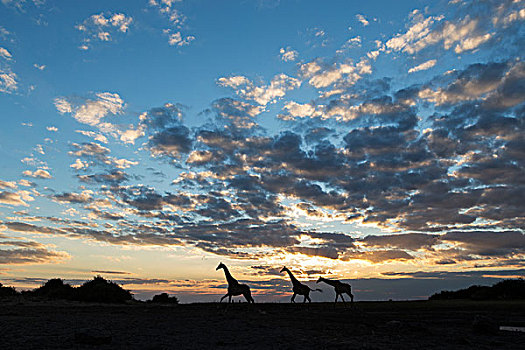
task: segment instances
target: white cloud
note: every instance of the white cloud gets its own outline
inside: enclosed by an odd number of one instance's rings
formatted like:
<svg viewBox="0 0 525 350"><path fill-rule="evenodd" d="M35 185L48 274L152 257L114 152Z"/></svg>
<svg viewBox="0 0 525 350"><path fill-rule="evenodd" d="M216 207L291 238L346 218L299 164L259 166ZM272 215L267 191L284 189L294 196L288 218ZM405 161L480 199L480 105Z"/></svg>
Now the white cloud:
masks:
<svg viewBox="0 0 525 350"><path fill-rule="evenodd" d="M58 131L58 128L54 126L48 126L45 128L49 131L54 132Z"/></svg>
<svg viewBox="0 0 525 350"><path fill-rule="evenodd" d="M438 61L434 59L425 62L414 67L409 69L408 73L411 73L423 70L426 70L434 66L437 62Z"/></svg>
<svg viewBox="0 0 525 350"><path fill-rule="evenodd" d="M26 177L27 176L35 178L50 179L52 178L51 174L47 171L42 169L37 169L37 170L33 172L29 170L24 171L23 173Z"/></svg>
<svg viewBox="0 0 525 350"><path fill-rule="evenodd" d="M294 89L300 86L301 84L300 80L283 74L279 74L272 79L269 85L256 85L244 76L234 76L226 78L224 77L218 79L218 84L222 86L233 88L238 95L246 99L254 101L260 105L265 106L269 103L273 103L279 98L285 96L286 92Z"/></svg>
<svg viewBox="0 0 525 350"><path fill-rule="evenodd" d="M0 180L0 188L8 188L15 189L17 186L15 181L4 181Z"/></svg>
<svg viewBox="0 0 525 350"><path fill-rule="evenodd" d="M293 120L297 118L313 117L321 115L318 113L316 113L315 105L309 104L301 104L291 101L284 106L285 114L278 115L279 118L285 120Z"/></svg>
<svg viewBox="0 0 525 350"><path fill-rule="evenodd" d="M361 14L358 14L355 16L358 21L364 26L368 26L369 25L369 21Z"/></svg>
<svg viewBox="0 0 525 350"><path fill-rule="evenodd" d="M17 77L15 73L8 71L1 71L0 69L0 92L11 93L17 90L18 86Z"/></svg>
<svg viewBox="0 0 525 350"><path fill-rule="evenodd" d="M171 46L176 46L180 47L185 46L190 44L195 38L194 36L187 36L183 38L180 32L173 33L168 29L164 31L168 36L168 44Z"/></svg>
<svg viewBox="0 0 525 350"><path fill-rule="evenodd" d="M285 48L281 48L280 51L281 56L281 60L286 62L290 61L294 61L296 60L298 56L298 52L294 50L289 47Z"/></svg>
<svg viewBox="0 0 525 350"><path fill-rule="evenodd" d="M123 32L127 32L128 29L133 20L131 17L126 17L124 14L120 13L116 13L110 18L110 22L112 26L117 27L119 31Z"/></svg>
<svg viewBox="0 0 525 350"><path fill-rule="evenodd" d="M468 51L476 49L479 46L489 40L492 36L492 34L488 33L487 34L481 35L474 37L470 37L463 40L459 43L458 44L454 49L455 53L459 54L465 51Z"/></svg>
<svg viewBox="0 0 525 350"><path fill-rule="evenodd" d="M111 164L120 169L126 169L130 167L131 166L139 164L140 163L136 161L132 161L125 159L110 158L109 160Z"/></svg>
<svg viewBox="0 0 525 350"><path fill-rule="evenodd" d="M10 52L6 49L2 47L0 47L0 57L1 57L7 60L11 60L12 58L12 56Z"/></svg>
<svg viewBox="0 0 525 350"><path fill-rule="evenodd" d="M156 7L160 13L168 18L172 27L173 28L165 29L164 28L163 33L168 35L168 41L169 45L174 46L182 47L190 44L194 40L196 36L190 35L185 36L179 31L186 20L186 18L180 11L175 8L174 4L181 2L181 0L150 0L149 2L150 6Z"/></svg>
<svg viewBox="0 0 525 350"><path fill-rule="evenodd" d="M428 39L431 32L431 27L435 22L443 19L443 16L435 17L432 16L425 18L417 12L413 12L414 20L414 24L403 34L399 34L385 43L386 48L396 51L404 51L411 54L420 50L430 43L430 40L424 41L425 37ZM432 37L432 40L438 41L437 40Z"/></svg>
<svg viewBox="0 0 525 350"><path fill-rule="evenodd" d="M105 41L111 41L114 34L119 33L126 33L133 21L133 18L121 13L108 14L107 17L102 13L90 16L81 23L75 27L78 30L85 33L84 44L79 47L81 50L89 50L89 43L94 40Z"/></svg>
<svg viewBox="0 0 525 350"><path fill-rule="evenodd" d="M150 5L158 8L159 12L167 16L172 24L178 27L180 27L186 19L184 15L174 7L175 3L181 2L181 0L150 0L149 3Z"/></svg>
<svg viewBox="0 0 525 350"><path fill-rule="evenodd" d="M60 98L55 98L54 102L55 106L57 109L61 114L68 113L72 113L73 109L71 104L64 98L58 97Z"/></svg>
<svg viewBox="0 0 525 350"><path fill-rule="evenodd" d="M1 193L0 191L0 203L16 206L24 206L28 207L29 205L25 202L28 201L32 201L35 199L34 198L30 196L30 192L26 191L19 191L15 193L6 191L2 191Z"/></svg>
<svg viewBox="0 0 525 350"><path fill-rule="evenodd" d="M96 99L89 99L80 104L76 105L64 97L55 98L55 105L58 111L63 114L70 113L78 122L89 125L98 127L102 130L109 131L113 130L113 126L111 124L101 122L102 119L111 114L114 115L120 114L123 110L125 106L124 102L120 96L116 93L105 92L101 93L95 93Z"/></svg>
<svg viewBox="0 0 525 350"><path fill-rule="evenodd" d="M37 69L43 71L46 67L46 65L39 65L35 63L33 66Z"/></svg>
<svg viewBox="0 0 525 350"><path fill-rule="evenodd" d="M104 143L108 143L108 141L107 137L103 135L92 131L76 130L76 132L81 134L85 136L91 137L95 140Z"/></svg>
<svg viewBox="0 0 525 350"><path fill-rule="evenodd" d="M304 78L308 79L309 84L317 88L325 88L332 85L343 84L353 84L360 79L363 74L369 74L372 72L370 63L367 59L363 59L356 64L349 61L344 63L323 64L317 61L308 62L300 66L300 70Z"/></svg>
<svg viewBox="0 0 525 350"><path fill-rule="evenodd" d="M77 158L75 162L76 163L71 164L70 167L75 169L78 170L89 167L89 165L88 163Z"/></svg>
<svg viewBox="0 0 525 350"><path fill-rule="evenodd" d="M122 131L119 132L121 142L128 143L134 144L135 140L140 137L145 135L145 126L142 124L136 128L132 127L129 129Z"/></svg>

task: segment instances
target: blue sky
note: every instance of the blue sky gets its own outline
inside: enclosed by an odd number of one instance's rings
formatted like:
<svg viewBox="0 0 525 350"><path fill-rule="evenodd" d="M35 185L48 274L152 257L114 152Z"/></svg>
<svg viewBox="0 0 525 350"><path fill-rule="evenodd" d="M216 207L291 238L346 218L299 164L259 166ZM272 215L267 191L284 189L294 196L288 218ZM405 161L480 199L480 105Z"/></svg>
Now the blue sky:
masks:
<svg viewBox="0 0 525 350"><path fill-rule="evenodd" d="M305 282L323 276L352 280L362 298L421 298L435 291L429 280L439 280L445 287L522 276L525 241L523 209L525 68L522 60L525 11L524 1L231 1L88 1L2 0L0 6L0 260L0 281L26 289L56 275L77 282L99 273L119 281L142 297L161 290L181 295L183 300L215 300L224 287L221 275L214 270L219 261L226 262L238 278L253 284L259 300L280 300L287 297L286 278L277 271L285 263ZM398 289L394 294L383 292L392 282L419 287Z"/></svg>

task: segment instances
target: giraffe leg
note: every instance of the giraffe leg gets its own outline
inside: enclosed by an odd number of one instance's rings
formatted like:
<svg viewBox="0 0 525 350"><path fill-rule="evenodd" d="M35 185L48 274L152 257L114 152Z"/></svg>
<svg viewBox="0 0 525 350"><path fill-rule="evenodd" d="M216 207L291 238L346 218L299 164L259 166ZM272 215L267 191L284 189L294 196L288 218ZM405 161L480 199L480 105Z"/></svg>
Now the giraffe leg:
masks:
<svg viewBox="0 0 525 350"><path fill-rule="evenodd" d="M309 295L305 295L305 299L304 303L307 299L309 302L310 303L311 303L311 299L310 299Z"/></svg>
<svg viewBox="0 0 525 350"><path fill-rule="evenodd" d="M229 298L229 303L232 303L232 296L230 293Z"/></svg>
<svg viewBox="0 0 525 350"><path fill-rule="evenodd" d="M354 297L352 293L346 293L350 296L351 300L351 303L353 303L353 301Z"/></svg>
<svg viewBox="0 0 525 350"><path fill-rule="evenodd" d="M252 295L248 293L247 293L243 294L243 295L249 304L250 302L253 303L254 303L254 299L250 296Z"/></svg>
<svg viewBox="0 0 525 350"><path fill-rule="evenodd" d="M345 307L346 307L346 303L342 292L341 294L341 298Z"/></svg>
<svg viewBox="0 0 525 350"><path fill-rule="evenodd" d="M336 293L335 302L336 303L337 303L339 295L340 294Z"/></svg>
<svg viewBox="0 0 525 350"><path fill-rule="evenodd" d="M220 301L221 302L227 297L230 295L228 294L227 294L221 298ZM231 296L230 297L231 299Z"/></svg>
<svg viewBox="0 0 525 350"><path fill-rule="evenodd" d="M291 299L291 302L294 303L295 303L295 301L296 293L294 293Z"/></svg>

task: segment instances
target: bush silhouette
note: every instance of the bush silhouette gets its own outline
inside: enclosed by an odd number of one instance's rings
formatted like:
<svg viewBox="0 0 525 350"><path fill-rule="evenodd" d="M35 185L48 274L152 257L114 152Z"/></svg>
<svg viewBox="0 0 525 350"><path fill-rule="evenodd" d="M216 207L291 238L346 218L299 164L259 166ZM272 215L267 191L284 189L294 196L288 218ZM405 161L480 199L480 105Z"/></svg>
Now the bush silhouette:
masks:
<svg viewBox="0 0 525 350"><path fill-rule="evenodd" d="M71 300L75 298L75 288L68 284L65 284L63 280L59 278L48 280L45 284L29 293L29 294L40 297L44 297L52 299L66 299Z"/></svg>
<svg viewBox="0 0 525 350"><path fill-rule="evenodd" d="M19 294L13 287L4 287L0 282L0 297L4 297L15 296Z"/></svg>
<svg viewBox="0 0 525 350"><path fill-rule="evenodd" d="M163 293L153 296L152 300L148 300L148 302L153 303L175 304L177 304L180 302L176 296L171 297L166 293Z"/></svg>
<svg viewBox="0 0 525 350"><path fill-rule="evenodd" d="M113 282L105 280L102 276L96 276L93 280L86 282L80 287L76 288L75 299L81 301L92 302L115 303L122 303L132 299L132 294L117 284Z"/></svg>
<svg viewBox="0 0 525 350"><path fill-rule="evenodd" d="M504 280L497 283L492 286L481 286L477 285L471 286L465 289L461 289L456 291L443 291L436 293L429 297L429 300L443 300L460 299L483 300L502 300L525 299L525 280L521 279L507 279L509 280Z"/></svg>

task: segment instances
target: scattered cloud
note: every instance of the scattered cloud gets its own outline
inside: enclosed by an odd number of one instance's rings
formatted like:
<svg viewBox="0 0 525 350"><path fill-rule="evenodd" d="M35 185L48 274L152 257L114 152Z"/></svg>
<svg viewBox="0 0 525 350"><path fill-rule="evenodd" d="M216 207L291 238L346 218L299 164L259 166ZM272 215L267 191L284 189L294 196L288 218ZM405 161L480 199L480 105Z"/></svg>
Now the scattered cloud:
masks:
<svg viewBox="0 0 525 350"><path fill-rule="evenodd" d="M281 48L279 52L281 56L281 60L285 62L294 61L298 58L298 53L297 51L292 49L289 47L285 48Z"/></svg>
<svg viewBox="0 0 525 350"><path fill-rule="evenodd" d="M83 50L88 50L93 41L111 41L113 36L117 33L126 33L133 21L133 18L121 13L109 13L106 15L102 13L90 16L74 28L84 33L83 43L79 48Z"/></svg>
<svg viewBox="0 0 525 350"><path fill-rule="evenodd" d="M283 74L276 75L271 81L269 85L259 84L255 84L250 80L243 76L222 77L218 79L218 84L225 87L229 87L234 89L237 95L245 99L254 101L260 105L265 106L270 103L274 102L281 97L285 96L286 92L298 88L301 84L300 80Z"/></svg>
<svg viewBox="0 0 525 350"><path fill-rule="evenodd" d="M369 21L361 14L358 14L355 16L358 21L364 26L365 26L365 27L369 25Z"/></svg>
<svg viewBox="0 0 525 350"><path fill-rule="evenodd" d="M24 175L29 177L36 178L47 179L51 179L52 177L50 173L46 170L40 169L38 169L34 171L27 170L23 172Z"/></svg>
<svg viewBox="0 0 525 350"><path fill-rule="evenodd" d="M409 69L408 73L413 73L418 71L425 70L432 68L437 62L438 61L434 59L422 63Z"/></svg>

